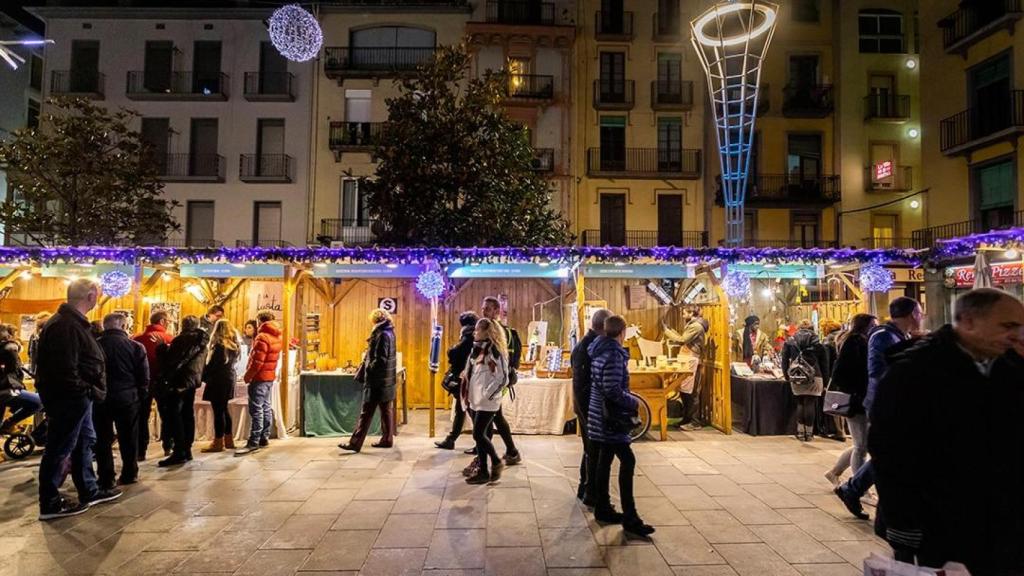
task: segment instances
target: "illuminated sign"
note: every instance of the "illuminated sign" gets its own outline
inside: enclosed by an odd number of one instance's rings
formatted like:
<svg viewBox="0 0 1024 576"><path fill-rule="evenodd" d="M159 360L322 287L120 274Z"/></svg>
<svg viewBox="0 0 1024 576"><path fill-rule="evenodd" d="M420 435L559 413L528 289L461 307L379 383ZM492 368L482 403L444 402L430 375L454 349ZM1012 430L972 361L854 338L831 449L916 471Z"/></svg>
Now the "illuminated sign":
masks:
<svg viewBox="0 0 1024 576"><path fill-rule="evenodd" d="M991 265L993 285L1020 284L1024 278L1024 265L1020 262L1008 262L1006 263L995 263ZM956 288L973 288L975 277L974 266L952 267L946 270L947 283L950 278Z"/></svg>
<svg viewBox="0 0 1024 576"><path fill-rule="evenodd" d="M890 159L882 162L875 164L874 168L876 180L882 180L891 177L893 173L893 163Z"/></svg>
<svg viewBox="0 0 1024 576"><path fill-rule="evenodd" d="M184 278L265 278L269 277L278 278L284 277L284 266L279 264L264 264L260 263L240 264L214 263L207 264L181 264L180 269L180 276Z"/></svg>

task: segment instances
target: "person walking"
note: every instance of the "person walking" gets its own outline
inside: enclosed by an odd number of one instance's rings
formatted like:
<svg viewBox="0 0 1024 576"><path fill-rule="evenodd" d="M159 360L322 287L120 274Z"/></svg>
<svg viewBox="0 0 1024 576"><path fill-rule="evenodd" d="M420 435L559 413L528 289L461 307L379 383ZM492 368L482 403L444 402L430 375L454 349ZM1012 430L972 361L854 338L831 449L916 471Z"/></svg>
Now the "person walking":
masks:
<svg viewBox="0 0 1024 576"><path fill-rule="evenodd" d="M121 473L116 483L122 485L135 484L138 480L138 433L140 405L140 398L147 395L149 383L149 367L145 348L130 338L126 330L127 317L119 312L105 315L103 321L104 331L98 341L104 355L107 381L107 393L105 401L93 404L93 414L97 435L96 456L98 475L98 483L101 489L109 489L115 487L115 466L112 449L115 438L115 427L121 460Z"/></svg>
<svg viewBox="0 0 1024 576"><path fill-rule="evenodd" d="M173 339L161 361L161 373L158 384L158 393L161 399L158 403L162 405L161 417L168 423L168 429L173 438L173 449L170 456L158 462L159 467L177 466L193 459L191 451L195 435L195 425L194 406L196 389L201 385L201 376L206 357L206 349L209 336L206 331L201 329L199 319L190 315L182 319L182 332Z"/></svg>
<svg viewBox="0 0 1024 576"><path fill-rule="evenodd" d="M625 532L646 538L655 532L654 528L644 523L638 515L633 494L633 482L636 460L631 448L630 431L637 413L638 401L629 393L629 374L627 368L629 354L623 346L626 327L626 321L621 316L610 316L604 323L604 335L595 339L588 349L592 362L591 371L592 387L588 409L588 420L591 441L597 445L598 456L595 491L595 520L605 523L621 523ZM610 502L609 490L610 472L614 458L619 459L619 490L622 513L616 512Z"/></svg>
<svg viewBox="0 0 1024 576"><path fill-rule="evenodd" d="M214 426L214 437L209 447L200 450L205 453L222 453L225 449L234 450L234 431L227 404L234 396L236 373L235 367L240 351L236 332L227 319L220 319L214 326L209 345L208 359L203 370L202 380L205 384L202 399L210 403Z"/></svg>
<svg viewBox="0 0 1024 576"><path fill-rule="evenodd" d="M269 439L274 420L271 396L279 362L284 348L280 331L271 312L263 311L258 314L259 329L249 354L247 369L243 379L248 385L248 410L251 423L250 434L245 446L235 452L236 455L244 455L269 445Z"/></svg>
<svg viewBox="0 0 1024 576"><path fill-rule="evenodd" d="M797 401L797 432L796 437L802 441L809 441L813 439L818 397L822 395L824 388L824 377L830 372L825 349L814 332L810 321L805 319L800 322L797 332L791 337L787 339L783 347L781 362L784 375L791 386L791 390Z"/></svg>
<svg viewBox="0 0 1024 576"><path fill-rule="evenodd" d="M493 422L501 407L502 395L508 384L507 346L503 327L494 320L483 318L477 322L474 333L474 346L463 375L466 382L466 402L473 411L473 436L476 444L478 463L474 474L466 478L467 484L481 484L499 482L504 465L499 458L492 442L492 436L488 433L492 428Z"/></svg>
<svg viewBox="0 0 1024 576"><path fill-rule="evenodd" d="M138 454L139 461L145 461L150 440L149 423L154 399L156 399L159 411L160 399L156 389L156 381L160 373L160 357L172 341L172 335L166 330L170 323L170 318L167 312L159 311L151 314L149 323L141 334L135 336L134 340L142 345L146 351L150 380L147 388L139 399ZM161 416L161 442L164 452L164 457L170 456L173 442L172 435L167 423Z"/></svg>
<svg viewBox="0 0 1024 576"><path fill-rule="evenodd" d="M34 376L37 370L37 359L38 339L43 327L52 315L50 311L43 311L35 314L35 328L29 339L28 345L29 371Z"/></svg>
<svg viewBox="0 0 1024 576"><path fill-rule="evenodd" d="M838 351L829 386L829 391L837 391L850 395L850 407L845 419L849 426L854 445L846 449L838 458L832 469L825 473L825 477L836 487L840 484L839 479L848 467L855 474L865 462L867 453L867 416L863 406L863 400L866 396L868 383L868 335L877 325L877 318L869 314L857 314L851 319L850 327L836 343Z"/></svg>
<svg viewBox="0 0 1024 576"><path fill-rule="evenodd" d="M48 416L49 423L46 446L39 467L39 520L49 520L79 514L91 506L119 498L122 492L116 488L108 490L99 488L92 465L96 437L92 417L92 402L104 400L106 389L103 352L90 331L90 323L86 316L96 305L100 294L99 285L90 279L78 279L70 283L67 290L67 300L45 324L39 338L37 352L38 370L36 376L36 386ZM70 460L70 472L79 497L76 503L60 494L59 489L65 477L67 460Z"/></svg>
<svg viewBox="0 0 1024 576"><path fill-rule="evenodd" d="M394 414L393 405L396 395L397 352L393 324L390 314L382 309L374 309L369 316L374 326L368 341L367 351L357 372L356 380L363 384L363 401L361 411L355 428L347 443L338 444L341 449L357 453L360 451L371 424L375 412L380 411L381 439L371 446L390 449L393 445L394 429Z"/></svg>
<svg viewBox="0 0 1024 576"><path fill-rule="evenodd" d="M0 329L0 415L5 407L11 409L11 415L0 424L0 434L9 434L21 422L39 412L42 408L42 403L38 395L27 391L23 382L22 364L20 358L21 347L15 336L14 327L3 325Z"/></svg>
<svg viewBox="0 0 1024 576"><path fill-rule="evenodd" d="M684 431L696 431L702 429L703 425L700 415L700 401L702 382L703 354L707 337L708 323L701 315L700 307L693 306L684 310L683 317L686 322L682 334L682 345L698 359L698 367L694 375L694 382L692 390L688 393L682 393L683 407L683 416L680 429Z"/></svg>
<svg viewBox="0 0 1024 576"><path fill-rule="evenodd" d="M518 378L517 371L520 364L522 353L521 342L516 332L500 320L501 308L500 301L495 297L485 297L482 304L482 317L486 318L497 324L502 330L504 334L508 356L507 360L509 377L508 390L513 388ZM515 444L510 427L499 405L497 413L494 418L494 426L487 432L492 438L496 429L506 448L502 459L506 465L518 465L522 459L519 451Z"/></svg>
<svg viewBox="0 0 1024 576"><path fill-rule="evenodd" d="M461 329L460 340L447 351L448 367L441 386L454 398L454 416L451 430L445 439L434 443L439 449L454 450L456 441L463 431L466 414L461 392L461 377L473 348L475 326L479 318L474 311L462 312L459 318Z"/></svg>
<svg viewBox="0 0 1024 576"><path fill-rule="evenodd" d="M922 567L941 568L948 560L963 563L974 576L1004 576L1024 574L1024 522L1024 496L1024 436L1019 423L1024 394L1021 384L1024 363L1012 349L1021 345L1024 328L1024 304L999 289L984 288L970 291L958 297L953 306L954 321L890 356L889 367L876 386L871 408L868 446L874 467L885 526L885 537L896 550L905 549ZM970 426L957 426L965 414L971 415Z"/></svg>
<svg viewBox="0 0 1024 576"><path fill-rule="evenodd" d="M572 369L574 410L577 420L583 445L583 453L580 466L580 478L576 497L588 506L594 506L595 502L594 488L596 481L596 471L598 456L594 443L590 439L587 422L592 384L591 366L592 362L589 352L589 346L600 336L604 335L604 324L608 317L612 316L612 311L603 308L594 311L591 317L591 324L587 332L572 351L570 357Z"/></svg>

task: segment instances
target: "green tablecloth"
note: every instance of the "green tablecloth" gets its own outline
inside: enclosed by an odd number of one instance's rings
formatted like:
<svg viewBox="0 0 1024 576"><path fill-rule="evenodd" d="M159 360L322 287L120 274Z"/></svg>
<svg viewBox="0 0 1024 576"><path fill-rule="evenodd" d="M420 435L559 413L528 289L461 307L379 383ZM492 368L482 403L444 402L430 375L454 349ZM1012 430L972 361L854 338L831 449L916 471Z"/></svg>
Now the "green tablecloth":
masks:
<svg viewBox="0 0 1024 576"><path fill-rule="evenodd" d="M347 436L353 432L361 409L363 395L362 385L355 382L353 375L337 373L301 373L300 378L300 388L302 412L301 418L303 435L316 437ZM368 435L377 435L380 431L379 412L375 415Z"/></svg>

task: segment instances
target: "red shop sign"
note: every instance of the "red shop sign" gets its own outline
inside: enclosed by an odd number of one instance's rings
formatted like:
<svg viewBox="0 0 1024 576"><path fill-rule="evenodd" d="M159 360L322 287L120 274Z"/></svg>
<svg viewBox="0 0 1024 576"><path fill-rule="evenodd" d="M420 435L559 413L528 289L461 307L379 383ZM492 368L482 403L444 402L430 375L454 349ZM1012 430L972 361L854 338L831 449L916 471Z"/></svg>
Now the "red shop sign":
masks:
<svg viewBox="0 0 1024 576"><path fill-rule="evenodd" d="M997 263L991 265L992 271L993 283L997 285L1016 284L1022 283L1022 279L1024 279L1024 265L1020 262L1013 262L1009 263ZM950 269L951 275L955 282L956 288L973 287L974 284L975 274L973 266L964 266Z"/></svg>
<svg viewBox="0 0 1024 576"><path fill-rule="evenodd" d="M875 164L875 180L878 181L892 176L893 172L893 163L890 159L882 162Z"/></svg>

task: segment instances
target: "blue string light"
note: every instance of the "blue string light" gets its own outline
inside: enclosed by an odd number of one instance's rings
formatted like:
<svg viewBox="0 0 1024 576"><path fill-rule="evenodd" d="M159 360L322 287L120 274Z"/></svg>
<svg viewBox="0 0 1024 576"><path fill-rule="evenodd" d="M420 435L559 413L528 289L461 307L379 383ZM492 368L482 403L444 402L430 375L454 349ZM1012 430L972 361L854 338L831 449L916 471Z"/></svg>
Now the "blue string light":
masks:
<svg viewBox="0 0 1024 576"><path fill-rule="evenodd" d="M727 273L722 282L722 286L724 291L731 300L748 300L751 295L751 287L750 278L746 273L739 271L732 271Z"/></svg>
<svg viewBox="0 0 1024 576"><path fill-rule="evenodd" d="M869 263L862 266L859 273L859 277L861 288L868 292L888 292L894 283L894 276L892 272L879 264L875 263Z"/></svg>
<svg viewBox="0 0 1024 576"><path fill-rule="evenodd" d="M444 294L446 283L443 275L436 270L428 270L421 273L417 279L416 287L420 294L429 299L437 298Z"/></svg>
<svg viewBox="0 0 1024 576"><path fill-rule="evenodd" d="M100 283L103 296L104 295L116 298L126 295L131 291L132 285L132 278L123 272L114 270L100 275Z"/></svg>

